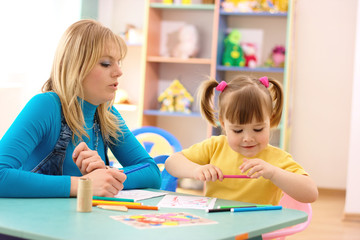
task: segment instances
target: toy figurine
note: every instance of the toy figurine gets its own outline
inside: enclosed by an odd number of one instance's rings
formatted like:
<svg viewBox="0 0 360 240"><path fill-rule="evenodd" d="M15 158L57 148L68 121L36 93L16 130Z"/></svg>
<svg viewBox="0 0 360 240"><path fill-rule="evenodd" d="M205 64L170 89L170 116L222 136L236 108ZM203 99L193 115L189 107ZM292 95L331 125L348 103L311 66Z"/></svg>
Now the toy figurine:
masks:
<svg viewBox="0 0 360 240"><path fill-rule="evenodd" d="M270 67L278 67L282 68L284 67L285 59L285 47L281 45L279 45L274 47L270 56L266 62L265 61L265 66Z"/></svg>
<svg viewBox="0 0 360 240"><path fill-rule="evenodd" d="M160 111L176 112L191 113L191 103L192 103L194 99L181 83L176 79L172 82L172 83L158 98L158 100L161 104Z"/></svg>
<svg viewBox="0 0 360 240"><path fill-rule="evenodd" d="M252 43L242 43L241 45L244 52L245 58L245 62L246 60L245 66L251 68L255 68L257 65L256 48L256 46Z"/></svg>
<svg viewBox="0 0 360 240"><path fill-rule="evenodd" d="M199 51L199 35L197 30L195 26L190 24L185 24L187 25L182 26L179 31L178 34L178 41L176 45L172 51L172 56L175 57L182 58L186 59L192 57L196 57Z"/></svg>
<svg viewBox="0 0 360 240"><path fill-rule="evenodd" d="M116 92L114 103L117 104L130 104L128 93L124 90L122 89L118 89Z"/></svg>
<svg viewBox="0 0 360 240"><path fill-rule="evenodd" d="M245 66L245 60L243 51L240 45L241 33L237 30L233 29L228 35L225 39L224 42L225 46L224 47L224 51L222 59L222 64L226 66L234 66L241 67Z"/></svg>

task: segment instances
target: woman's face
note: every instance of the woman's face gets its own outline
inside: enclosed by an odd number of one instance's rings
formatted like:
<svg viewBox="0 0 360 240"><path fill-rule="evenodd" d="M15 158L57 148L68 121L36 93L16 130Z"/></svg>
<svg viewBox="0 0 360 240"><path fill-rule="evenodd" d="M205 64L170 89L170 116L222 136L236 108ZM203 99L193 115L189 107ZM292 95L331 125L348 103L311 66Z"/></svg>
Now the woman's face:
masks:
<svg viewBox="0 0 360 240"><path fill-rule="evenodd" d="M83 82L84 100L94 105L99 105L106 102L111 101L115 96L118 84L118 79L122 74L120 66L120 54L115 50L119 48L110 46L109 51L106 51L95 65L94 67L85 78Z"/></svg>

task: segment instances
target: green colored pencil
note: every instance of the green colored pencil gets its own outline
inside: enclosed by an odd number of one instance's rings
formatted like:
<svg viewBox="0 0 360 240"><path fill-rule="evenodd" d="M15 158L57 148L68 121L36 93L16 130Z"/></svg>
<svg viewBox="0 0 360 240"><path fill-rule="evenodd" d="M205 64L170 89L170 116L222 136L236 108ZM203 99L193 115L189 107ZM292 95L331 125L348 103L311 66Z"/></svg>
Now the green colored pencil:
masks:
<svg viewBox="0 0 360 240"><path fill-rule="evenodd" d="M129 202L135 202L134 199L118 198L107 197L93 196L93 200L99 200L114 201Z"/></svg>

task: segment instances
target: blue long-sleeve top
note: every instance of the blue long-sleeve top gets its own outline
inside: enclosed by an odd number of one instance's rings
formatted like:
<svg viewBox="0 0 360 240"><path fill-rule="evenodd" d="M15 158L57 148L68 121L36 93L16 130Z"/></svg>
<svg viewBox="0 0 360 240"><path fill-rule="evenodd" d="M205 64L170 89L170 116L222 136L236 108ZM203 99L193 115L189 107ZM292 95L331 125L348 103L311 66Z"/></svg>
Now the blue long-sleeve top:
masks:
<svg viewBox="0 0 360 240"><path fill-rule="evenodd" d="M63 175L59 176L47 175L29 172L52 151L59 137L61 129L61 103L58 95L52 92L37 94L28 102L0 141L0 197L70 197L71 176L82 176L81 172L74 162L72 156L75 146L71 139L68 145L63 167ZM150 162L150 167L139 170L128 175L124 185L124 189L145 188L160 188L161 182L160 172L156 164L137 140L125 124L121 124L122 137L117 141L115 145L109 145L109 147L116 158L123 167L125 171ZM96 138L92 128L97 107L83 100L83 111L87 134L89 134L90 139L86 138L82 139L86 142L90 149L94 150ZM100 132L98 138L98 153L105 162L104 143ZM125 123L123 119L116 109L112 108L111 110L118 118L121 123Z"/></svg>

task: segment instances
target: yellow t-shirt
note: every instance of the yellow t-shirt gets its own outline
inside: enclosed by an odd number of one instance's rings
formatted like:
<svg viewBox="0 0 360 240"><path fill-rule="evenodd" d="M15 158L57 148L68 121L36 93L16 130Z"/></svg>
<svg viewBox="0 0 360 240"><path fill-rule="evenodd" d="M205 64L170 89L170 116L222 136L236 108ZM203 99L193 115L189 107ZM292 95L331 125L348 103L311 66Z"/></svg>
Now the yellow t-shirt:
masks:
<svg viewBox="0 0 360 240"><path fill-rule="evenodd" d="M211 181L206 182L206 196L252 203L263 204L270 204L277 205L282 197L282 190L269 180L261 177L257 179L235 179L228 178L223 180L222 182L218 181L213 182ZM182 150L182 153L191 161L201 165L211 164L221 169L224 175L239 175L244 174L239 170L239 166L243 163L244 156L232 150L228 144L226 136L223 135L219 136L214 136L194 145L187 149ZM288 153L278 148L269 145L265 149L252 158L260 158L261 159L273 165L290 172L304 175L308 175L302 167L292 159L292 156Z"/></svg>

